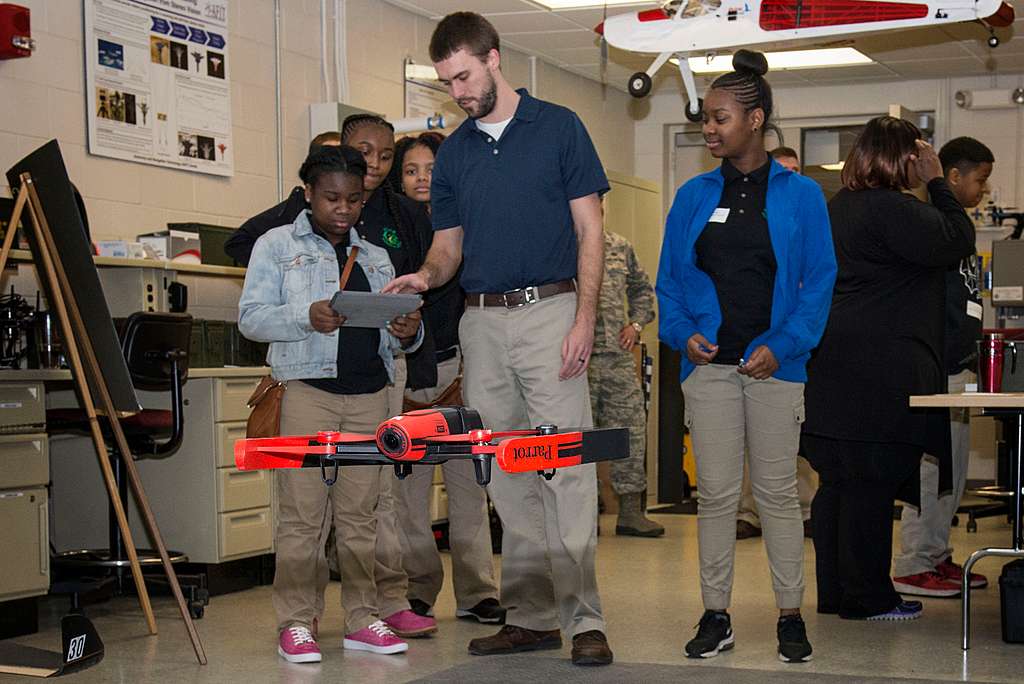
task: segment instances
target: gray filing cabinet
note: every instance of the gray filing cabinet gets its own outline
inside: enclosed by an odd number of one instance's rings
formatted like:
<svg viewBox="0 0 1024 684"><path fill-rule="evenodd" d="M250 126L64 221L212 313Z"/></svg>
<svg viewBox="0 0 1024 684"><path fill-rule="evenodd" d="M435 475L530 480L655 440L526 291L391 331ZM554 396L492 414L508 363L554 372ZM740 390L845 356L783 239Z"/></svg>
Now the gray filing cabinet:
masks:
<svg viewBox="0 0 1024 684"><path fill-rule="evenodd" d="M48 534L49 522L47 486L49 479L48 444L44 429L45 417L43 386L41 382L5 382L0 375L0 551L0 602L45 594L49 587L49 555Z"/></svg>
<svg viewBox="0 0 1024 684"><path fill-rule="evenodd" d="M184 389L185 413L184 439L179 451L164 459L135 461L167 548L185 553L193 563L219 563L273 552L272 473L268 471L239 471L234 467L233 442L244 435L249 410L245 404L266 369L194 369ZM94 457L72 456L72 452L92 448L89 441L81 439L53 444L52 466L54 470L54 542L58 549L106 546L106 502L102 495ZM133 498L128 512L137 547L150 545ZM144 407L167 408L168 394L138 393Z"/></svg>

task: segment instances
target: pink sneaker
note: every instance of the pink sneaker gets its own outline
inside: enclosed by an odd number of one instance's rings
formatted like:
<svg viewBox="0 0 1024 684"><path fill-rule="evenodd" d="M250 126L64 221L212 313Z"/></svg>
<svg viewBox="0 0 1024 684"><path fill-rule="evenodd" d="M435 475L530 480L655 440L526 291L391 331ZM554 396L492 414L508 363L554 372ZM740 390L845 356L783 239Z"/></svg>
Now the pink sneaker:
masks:
<svg viewBox="0 0 1024 684"><path fill-rule="evenodd" d="M305 663L320 662L322 658L320 650L315 639L307 627L299 625L287 628L280 633L278 651L279 655L289 662L296 663Z"/></svg>
<svg viewBox="0 0 1024 684"><path fill-rule="evenodd" d="M360 650L380 654L397 654L408 650L408 644L396 636L383 621L378 620L366 628L345 636L343 642L343 648L351 650Z"/></svg>
<svg viewBox="0 0 1024 684"><path fill-rule="evenodd" d="M421 616L410 610L402 610L382 619L394 633L405 638L425 637L437 631L436 619L428 616Z"/></svg>

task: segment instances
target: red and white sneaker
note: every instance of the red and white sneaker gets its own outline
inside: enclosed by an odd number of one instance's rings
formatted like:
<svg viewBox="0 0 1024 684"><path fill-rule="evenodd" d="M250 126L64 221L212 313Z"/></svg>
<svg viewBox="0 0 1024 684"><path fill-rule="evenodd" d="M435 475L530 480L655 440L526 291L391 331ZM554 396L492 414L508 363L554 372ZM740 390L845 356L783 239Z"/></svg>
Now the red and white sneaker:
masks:
<svg viewBox="0 0 1024 684"><path fill-rule="evenodd" d="M383 622L397 635L405 638L415 638L427 636L437 631L436 620L432 617L419 615L411 610L402 610L384 618Z"/></svg>
<svg viewBox="0 0 1024 684"><path fill-rule="evenodd" d="M344 637L343 648L351 650L360 650L380 654L395 654L404 652L408 650L408 644L396 636L383 621L379 620L367 627Z"/></svg>
<svg viewBox="0 0 1024 684"><path fill-rule="evenodd" d="M309 629L305 626L297 625L285 629L280 633L278 651L279 655L290 663L306 663L321 662L322 656L316 641Z"/></svg>
<svg viewBox="0 0 1024 684"><path fill-rule="evenodd" d="M960 584L947 579L935 571L930 571L913 575L893 578L893 584L896 591L901 594L930 597L957 597L960 593Z"/></svg>
<svg viewBox="0 0 1024 684"><path fill-rule="evenodd" d="M951 558L948 558L936 567L936 572L946 579L955 582L958 586L962 586L963 570L962 566L954 562ZM988 581L986 577L980 574L971 572L970 575L970 588L975 589L984 588L988 586Z"/></svg>

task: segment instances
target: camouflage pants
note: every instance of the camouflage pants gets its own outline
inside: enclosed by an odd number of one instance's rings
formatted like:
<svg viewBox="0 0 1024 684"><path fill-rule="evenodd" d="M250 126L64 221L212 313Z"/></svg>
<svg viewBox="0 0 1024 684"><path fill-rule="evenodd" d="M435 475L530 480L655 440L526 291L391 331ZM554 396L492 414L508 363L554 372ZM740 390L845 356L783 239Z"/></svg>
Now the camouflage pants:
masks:
<svg viewBox="0 0 1024 684"><path fill-rule="evenodd" d="M589 368L589 380L594 427L628 427L630 431L630 454L628 458L610 462L611 484L617 495L641 492L647 488L647 479L644 467L646 448L646 419L640 381L633 355L627 352L593 353Z"/></svg>

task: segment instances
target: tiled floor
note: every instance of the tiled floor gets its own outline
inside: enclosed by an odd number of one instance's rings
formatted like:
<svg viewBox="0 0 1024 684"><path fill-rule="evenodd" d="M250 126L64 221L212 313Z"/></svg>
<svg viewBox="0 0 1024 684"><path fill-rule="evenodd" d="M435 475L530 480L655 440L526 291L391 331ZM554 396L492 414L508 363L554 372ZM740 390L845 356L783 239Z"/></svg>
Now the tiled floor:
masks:
<svg viewBox="0 0 1024 684"><path fill-rule="evenodd" d="M600 586L608 623L608 633L617 661L784 672L788 670L868 676L1006 682L1021 682L1024 645L1003 644L1000 635L998 576L1003 560L983 560L976 569L989 576L991 587L974 593L974 646L965 656L959 646L959 600L926 600L925 617L913 623L863 623L816 615L813 609L814 586L813 549L808 541L805 565L808 587L805 614L816 657L812 663L788 666L775 659L775 615L765 554L760 539L738 542L732 614L737 643L734 651L708 661L685 660L681 651L701 613L696 560L696 519L691 516L663 516L658 519L669 529L666 537L654 540L614 537L614 518L603 517L599 551ZM330 609L321 628L322 665L288 665L277 656L269 586L214 598L198 626L210 662L206 667L198 666L173 603L168 598L154 597L160 635L148 638L136 601L127 597L88 610L106 644L106 659L99 665L72 677L73 682L296 682L406 682L469 660L465 645L470 638L491 633L494 629L455 619L451 589L446 587L436 607L441 631L433 638L413 641L408 654L389 657L341 650L342 623L338 601L339 584L331 583L328 596ZM958 561L968 549L1008 543L1009 527L1000 519L981 520L979 533L968 536L962 527L953 531ZM18 640L36 647L58 649L58 611L65 605L54 602L41 633ZM568 658L568 647L563 653L547 652L536 656ZM0 675L0 682L26 681Z"/></svg>

